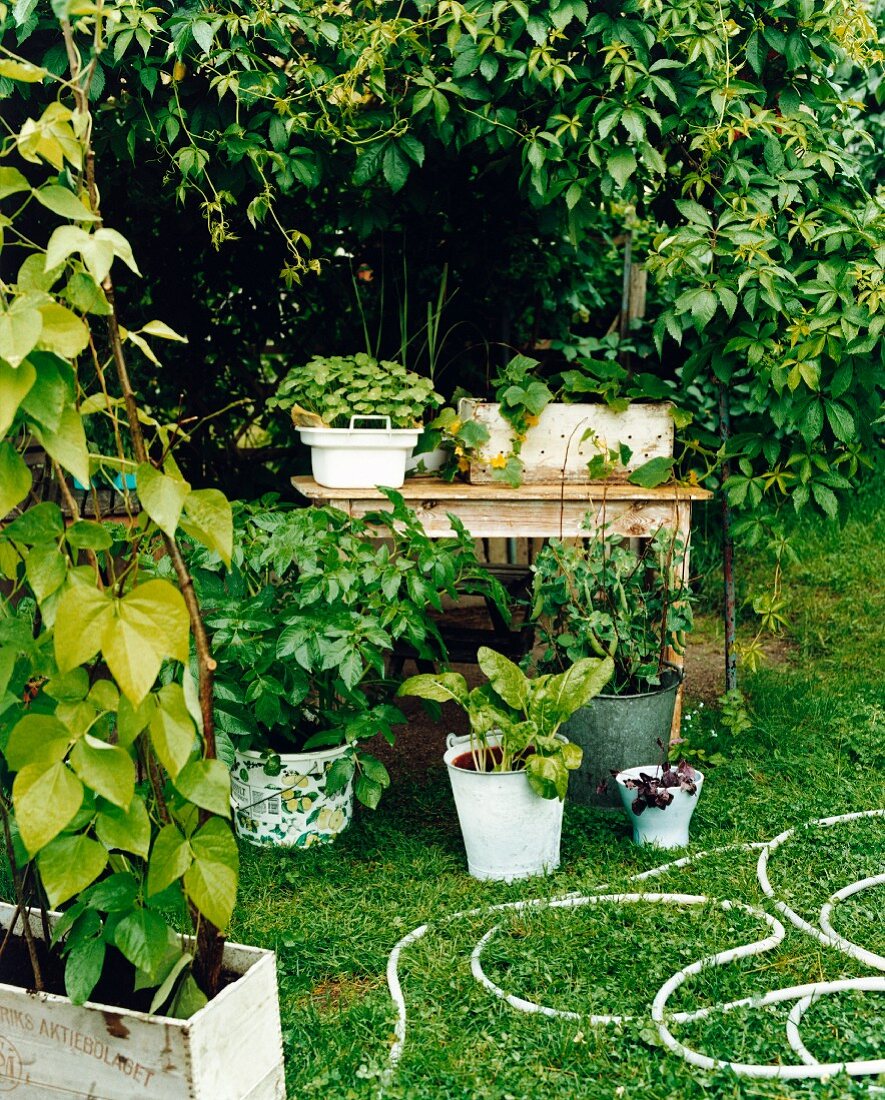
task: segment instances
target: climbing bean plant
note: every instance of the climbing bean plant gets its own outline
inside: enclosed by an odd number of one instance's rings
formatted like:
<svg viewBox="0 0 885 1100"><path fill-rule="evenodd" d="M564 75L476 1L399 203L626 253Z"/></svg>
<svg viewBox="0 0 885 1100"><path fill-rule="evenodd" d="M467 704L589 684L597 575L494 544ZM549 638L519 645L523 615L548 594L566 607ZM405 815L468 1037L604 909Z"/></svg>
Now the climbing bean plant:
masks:
<svg viewBox="0 0 885 1100"><path fill-rule="evenodd" d="M133 346L158 363L151 341L182 339L159 319L129 332L119 318L112 279L120 264L140 274L126 238L103 223L93 141L100 58L121 8L56 4L55 47L66 57L67 73L51 72L18 56L5 35L0 46L0 78L44 91L45 107L5 123L0 142L0 226L4 235L0 308L0 813L20 911L30 902L66 907L53 935L65 956L66 990L76 1003L88 998L112 955L121 955L135 968L135 989L155 987L152 1008L187 1017L218 990L223 939L237 893L237 848L231 831L227 766L218 759L213 725L211 656L190 577L175 538L181 530L230 561L232 537L231 508L217 489L194 489L179 473L172 452L177 426L164 426L140 407L129 381L127 358ZM134 474L143 511L117 524L80 516L69 478L86 485L101 474ZM39 500L25 453L44 451L63 505ZM87 443L89 418L105 418L113 445L105 454ZM45 977L28 920L21 920L39 989ZM196 948L176 934L193 920Z"/></svg>

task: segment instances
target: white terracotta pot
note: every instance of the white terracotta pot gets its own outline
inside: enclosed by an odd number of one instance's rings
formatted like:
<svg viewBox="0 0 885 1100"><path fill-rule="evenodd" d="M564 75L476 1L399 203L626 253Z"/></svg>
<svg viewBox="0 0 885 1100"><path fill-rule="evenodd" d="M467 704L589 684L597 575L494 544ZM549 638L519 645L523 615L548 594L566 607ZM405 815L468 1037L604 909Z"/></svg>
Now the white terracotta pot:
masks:
<svg viewBox="0 0 885 1100"><path fill-rule="evenodd" d="M193 1016L182 1020L91 1002L74 1006L68 998L0 983L0 1094L10 1093L14 1100L44 1100L48 1098L106 1100L285 1100L285 1083L274 953L228 942L224 950L224 968L239 976ZM15 908L0 903L0 930L8 928ZM43 932L39 913L31 911L28 917L35 937L42 939ZM50 914L51 925L61 915Z"/></svg>
<svg viewBox="0 0 885 1100"><path fill-rule="evenodd" d="M398 488L404 484L406 463L421 434L421 429L392 429L389 417L352 417L349 428L339 429L302 427L298 429L303 442L310 446L313 479L320 485L329 488L359 489L379 486ZM359 420L384 420L387 426L382 428L357 428L354 423Z"/></svg>
<svg viewBox="0 0 885 1100"><path fill-rule="evenodd" d="M234 765L231 771L231 798L235 828L239 837L259 846L304 847L331 842L351 822L353 811L353 780L333 795L327 794L325 788L326 776L333 763L347 755L350 749L346 745L298 754L279 754L282 769L274 776L265 771L266 757L255 751L236 752Z"/></svg>
<svg viewBox="0 0 885 1100"><path fill-rule="evenodd" d="M664 810L649 806L639 816L632 811L632 804L636 798L636 791L625 787L625 779L638 779L641 773L658 777L662 771L660 765L649 765L622 770L615 778L624 807L633 826L633 841L640 846L647 845L663 849L681 848L689 845L689 822L697 804L704 780L704 775L696 769L691 770L698 790L692 795L678 788L672 788L673 800Z"/></svg>
<svg viewBox="0 0 885 1100"><path fill-rule="evenodd" d="M449 735L444 759L449 775L467 856L469 874L477 879L509 881L548 873L559 866L563 807L562 800L541 798L531 787L525 771L497 772L482 772L456 767L453 762L459 756L470 751L471 738ZM492 735L487 742L496 746L500 740Z"/></svg>

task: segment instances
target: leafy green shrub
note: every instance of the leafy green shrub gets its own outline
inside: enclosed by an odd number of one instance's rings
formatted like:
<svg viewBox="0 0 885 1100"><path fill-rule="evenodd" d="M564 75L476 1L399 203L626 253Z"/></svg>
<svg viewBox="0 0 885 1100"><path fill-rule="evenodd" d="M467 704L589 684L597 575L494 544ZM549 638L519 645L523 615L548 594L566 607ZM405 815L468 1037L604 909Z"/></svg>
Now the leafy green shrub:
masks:
<svg viewBox="0 0 885 1100"><path fill-rule="evenodd" d="M588 655L611 657L615 665L609 690L616 694L635 694L659 683L668 646L682 653L686 632L692 628L692 612L688 587L672 577L672 564L683 552L680 538L663 529L638 552L600 531L578 547L552 539L537 556L533 566L532 616L544 648L537 665L545 672L561 671Z"/></svg>
<svg viewBox="0 0 885 1100"><path fill-rule="evenodd" d="M392 744L393 726L406 720L390 701L396 686L387 673L387 660L397 642L406 643L423 660L445 660L447 651L430 612L442 610L442 597L461 593L488 594L504 611L507 594L477 561L472 538L453 516L457 536L431 540L398 494L388 491L393 507L357 521L336 508L293 509L270 498L238 508L236 547L228 570L215 555L200 549L193 553L194 572L218 664L215 681L217 726L240 748L261 751L272 761L276 754L346 744L355 750L334 772L342 787L356 771L356 796L374 808L389 780L382 764L357 746L380 733Z"/></svg>
<svg viewBox="0 0 885 1100"><path fill-rule="evenodd" d="M409 428L419 425L426 411L442 405L442 398L434 392L432 381L395 362L376 359L364 352L350 356L315 357L307 363L288 372L268 406L291 410L295 422L313 426L313 417L319 417L325 427L348 428L352 417L389 417L393 428ZM305 413L314 415L304 419Z"/></svg>

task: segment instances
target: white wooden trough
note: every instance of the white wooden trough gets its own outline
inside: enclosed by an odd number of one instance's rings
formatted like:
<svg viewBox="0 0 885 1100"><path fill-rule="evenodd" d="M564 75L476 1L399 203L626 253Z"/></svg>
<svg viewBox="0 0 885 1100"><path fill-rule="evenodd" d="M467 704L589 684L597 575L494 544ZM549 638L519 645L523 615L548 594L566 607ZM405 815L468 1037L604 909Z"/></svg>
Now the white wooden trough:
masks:
<svg viewBox="0 0 885 1100"><path fill-rule="evenodd" d="M0 1095L10 1094L11 1100L45 1100L56 1097L95 1100L286 1100L274 952L230 943L225 946L224 967L240 976L187 1021L89 1002L74 1006L68 998L0 983ZM8 928L15 908L0 903L0 931ZM30 918L35 937L43 939L39 916L33 912Z"/></svg>
<svg viewBox="0 0 885 1100"><path fill-rule="evenodd" d="M674 426L671 402L644 403L635 401L622 412L614 412L606 404L575 404L551 403L541 412L538 423L529 429L519 455L524 464L523 483L589 482L587 464L594 456L624 444L633 451L628 464L615 471L625 476L652 458L673 456ZM494 481L494 471L490 461L499 454L508 455L513 447L512 428L500 413L500 404L465 398L458 404L461 420L475 420L487 428L490 438L483 448L481 457L471 460L469 479L472 483L482 484Z"/></svg>

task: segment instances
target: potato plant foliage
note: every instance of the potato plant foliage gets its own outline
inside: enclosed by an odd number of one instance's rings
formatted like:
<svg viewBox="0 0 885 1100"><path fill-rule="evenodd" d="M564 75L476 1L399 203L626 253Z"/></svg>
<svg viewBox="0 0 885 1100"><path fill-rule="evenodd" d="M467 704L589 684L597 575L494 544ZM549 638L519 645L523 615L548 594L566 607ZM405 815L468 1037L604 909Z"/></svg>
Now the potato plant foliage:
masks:
<svg viewBox="0 0 885 1100"><path fill-rule="evenodd" d="M217 489L194 489L181 475L171 454L175 434L138 407L125 360L133 345L157 362L151 341L182 339L159 319L128 332L118 319L111 272L121 264L139 273L127 239L103 223L93 158L90 92L97 92L95 56L121 9L88 5L70 14L62 4L54 35L70 66L62 77L3 51L0 75L25 86L46 84L54 98L34 114L24 113L0 138L0 222L4 264L0 290L0 519L0 792L0 810L19 903L67 907L53 935L66 957L65 984L73 1001L83 1002L95 987L110 951L119 951L135 968L135 989L156 987L153 1008L188 1017L214 990L214 969L236 896L239 857L229 823L229 772L215 756L212 722L211 657L175 533L183 531L229 561L232 547L231 508ZM68 480L88 484L119 473L134 473L143 510L118 524L80 516ZM69 517L56 502L37 502L25 451L45 450ZM102 418L115 445L101 453L89 422ZM175 933L190 922L194 918L197 951ZM158 574L164 551L177 584Z"/></svg>

